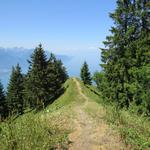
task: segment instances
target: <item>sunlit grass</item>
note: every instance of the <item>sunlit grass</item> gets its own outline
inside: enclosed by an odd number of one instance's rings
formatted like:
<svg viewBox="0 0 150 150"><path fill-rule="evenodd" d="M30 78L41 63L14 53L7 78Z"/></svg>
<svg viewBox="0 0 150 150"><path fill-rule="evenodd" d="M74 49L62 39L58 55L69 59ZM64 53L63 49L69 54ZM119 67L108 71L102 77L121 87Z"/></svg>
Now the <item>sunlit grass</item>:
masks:
<svg viewBox="0 0 150 150"><path fill-rule="evenodd" d="M116 111L116 110L115 106L107 106L106 113L106 120L112 125L113 125L119 130L120 134L126 145L128 145L130 148L138 150L138 149L142 150L150 148L150 122L148 119L141 116L139 116L136 114L131 114L129 111L125 110Z"/></svg>
<svg viewBox="0 0 150 150"><path fill-rule="evenodd" d="M69 141L68 134L72 131L73 125L72 119L73 120L75 116L73 109L75 105L82 105L85 101L81 98L77 89L76 84L72 79L68 79L64 86L66 90L64 94L57 99L54 103L50 105L44 110L40 112L36 113L33 111L27 113L19 117L13 121L10 120L2 123L0 123L0 150L48 150L60 148L63 149L67 149ZM95 120L104 119L115 129L119 132L122 139L127 146L131 149L143 150L150 148L150 123L147 118L143 118L142 116L138 116L134 114L129 111L125 110L116 111L115 106L104 103L100 95L101 95L99 91L93 86L85 87L82 82L79 80L83 93L90 99L85 109Z"/></svg>
<svg viewBox="0 0 150 150"><path fill-rule="evenodd" d="M38 114L28 113L30 114L26 114L18 118L14 121L8 121L0 124L0 149L5 150L17 149L22 150L29 149L27 150L37 149L41 150L42 149L50 149L56 147L60 145L63 146L67 141L67 131L57 127L58 126L53 126L49 120L42 120L39 114Z"/></svg>
<svg viewBox="0 0 150 150"><path fill-rule="evenodd" d="M44 110L40 112L36 113L32 111L23 115L19 117L13 121L9 120L5 122L0 123L0 149L5 150L14 150L12 149L19 150L47 150L54 149L58 148L67 149L68 145L68 134L70 133L71 129L70 125L68 124L72 122L67 118L71 116L71 112L68 108L72 106L68 104L71 104L75 100L77 92L75 90L75 86L71 79L69 79L65 84L64 86L66 90L65 93L52 104L50 105Z"/></svg>

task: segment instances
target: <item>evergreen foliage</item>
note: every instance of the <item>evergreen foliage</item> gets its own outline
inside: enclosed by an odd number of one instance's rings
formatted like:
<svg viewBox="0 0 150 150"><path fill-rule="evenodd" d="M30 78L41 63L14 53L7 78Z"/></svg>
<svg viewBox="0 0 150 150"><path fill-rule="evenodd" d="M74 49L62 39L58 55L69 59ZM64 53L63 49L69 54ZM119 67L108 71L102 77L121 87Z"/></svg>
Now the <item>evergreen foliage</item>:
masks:
<svg viewBox="0 0 150 150"><path fill-rule="evenodd" d="M51 54L49 59L47 61L47 58L41 44L37 47L31 57L31 60L28 61L30 65L29 68L29 70L26 76L25 83L25 87L24 94L25 94L24 98L27 102L26 101L28 107L39 109L44 108L47 104L52 103L55 98L61 94L63 90L62 85L66 80L68 77L66 70L61 61L56 59L55 55L53 54Z"/></svg>
<svg viewBox="0 0 150 150"><path fill-rule="evenodd" d="M23 76L21 72L21 69L18 63L17 66L12 68L12 72L10 78L9 85L8 83L7 96L7 102L9 113L10 115L15 114L19 114L17 113L22 114L23 112L23 102L24 104L23 99L23 83L24 81Z"/></svg>
<svg viewBox="0 0 150 150"><path fill-rule="evenodd" d="M51 54L49 59L47 59L44 49L43 50L41 43L34 51L32 55L31 56L30 60L28 60L29 64L29 68L27 74L23 75L21 72L21 68L18 63L16 67L12 67L12 71L7 89L6 97L5 99L5 95L2 84L0 82L0 118L2 119L13 115L22 114L24 111L24 109L30 108L38 110L45 107L46 106L54 101L64 90L62 86L68 78L67 72L66 69L61 61L62 60L57 60L54 54Z"/></svg>
<svg viewBox="0 0 150 150"><path fill-rule="evenodd" d="M2 84L0 81L0 120L3 120L1 119L6 118L8 112L7 111L7 107L5 95L4 89Z"/></svg>
<svg viewBox="0 0 150 150"><path fill-rule="evenodd" d="M147 114L150 113L150 14L149 16L150 10L150 1L148 0L138 1L140 0L117 0L117 7L114 13L110 13L110 17L114 20L115 26L111 28L112 36L107 36L106 40L104 44L106 48L102 50L102 59L103 63L101 65L105 74L106 81L100 74L98 81L96 82L105 82L107 85L107 91L105 86L100 88L104 96L108 100L112 100L116 102L120 108L124 107L129 108L131 103L139 106L138 112Z"/></svg>
<svg viewBox="0 0 150 150"><path fill-rule="evenodd" d="M25 92L25 98L28 102L28 105L33 108L38 107L44 107L44 102L45 104L46 98L45 91L47 87L46 86L46 76L47 60L46 56L41 44L40 43L39 47L36 47L32 55L30 60L28 61L29 63L29 68L28 72L26 76L25 85L25 89L24 94Z"/></svg>
<svg viewBox="0 0 150 150"><path fill-rule="evenodd" d="M57 60L54 54L51 53L50 57L48 61L47 74L47 81L48 93L49 101L52 102L54 98L55 99L58 96L63 92L62 85L67 79L68 77L66 70L61 61L62 60Z"/></svg>
<svg viewBox="0 0 150 150"><path fill-rule="evenodd" d="M91 85L92 81L91 83L92 78L91 80L91 75L89 71L89 68L87 62L84 62L83 66L82 66L80 75L83 82L85 84Z"/></svg>
<svg viewBox="0 0 150 150"><path fill-rule="evenodd" d="M107 97L108 94L110 90L108 86L108 83L106 82L108 82L106 77L105 72L97 72L99 71L95 72L93 76L93 80L96 84L98 89L101 91L103 91L103 96L102 94L103 98Z"/></svg>

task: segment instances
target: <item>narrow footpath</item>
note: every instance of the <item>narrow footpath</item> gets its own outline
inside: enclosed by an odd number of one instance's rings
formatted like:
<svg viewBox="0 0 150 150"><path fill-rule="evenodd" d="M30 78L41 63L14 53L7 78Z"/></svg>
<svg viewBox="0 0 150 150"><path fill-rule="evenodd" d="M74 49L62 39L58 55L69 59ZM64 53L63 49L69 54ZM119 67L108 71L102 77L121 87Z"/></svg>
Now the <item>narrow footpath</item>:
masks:
<svg viewBox="0 0 150 150"><path fill-rule="evenodd" d="M123 149L123 145L117 133L111 129L107 123L102 119L101 118L98 122L94 117L91 117L85 110L87 106L91 104L91 100L82 92L82 90L81 86L79 82L76 78L73 78L73 80L76 84L76 87L78 91L80 98L85 101L84 102L83 104L76 105L74 108L75 115L75 119L73 120L75 128L73 132L69 135L69 139L71 142L70 147L69 145L69 150L118 150ZM92 103L95 103L95 105L99 105L97 103L93 101Z"/></svg>

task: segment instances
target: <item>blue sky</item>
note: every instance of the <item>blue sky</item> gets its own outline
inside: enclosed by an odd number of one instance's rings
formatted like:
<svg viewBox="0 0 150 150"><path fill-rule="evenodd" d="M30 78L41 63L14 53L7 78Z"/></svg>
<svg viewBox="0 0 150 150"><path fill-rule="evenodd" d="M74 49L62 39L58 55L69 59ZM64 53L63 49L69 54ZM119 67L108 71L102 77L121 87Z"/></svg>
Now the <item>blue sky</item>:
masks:
<svg viewBox="0 0 150 150"><path fill-rule="evenodd" d="M0 0L0 18L1 22L0 33L0 46L3 47L16 47L14 46L29 48L34 48L40 41L46 49L51 50L55 53L66 54L74 54L78 52L86 52L90 51L94 52L98 51L98 47L102 47L102 42L109 33L109 30L112 25L112 21L109 17L108 13L113 11L115 7L116 0Z"/></svg>
<svg viewBox="0 0 150 150"><path fill-rule="evenodd" d="M70 76L80 76L80 68L84 61L88 62L91 73L93 73L97 70L101 70L100 65L100 52L99 47L103 47L102 43L105 39L106 36L110 34L109 29L113 25L113 21L109 17L109 12L113 12L115 8L116 4L116 0L0 0L0 47L5 49L9 48L14 50L16 49L12 47L22 47L26 49L32 49L36 47L39 43L42 43L45 50L49 50L56 54L63 55L61 54L71 56L71 60L64 62L64 63ZM1 63L0 68L0 81L2 78L2 83L6 86L11 70L11 65L8 66L6 62L4 63L0 56ZM18 58L12 65L16 65L16 63L22 64L27 58L20 58L18 63ZM23 70L27 70L29 64L25 64L27 65L21 66ZM11 59L9 55L6 59L7 60Z"/></svg>

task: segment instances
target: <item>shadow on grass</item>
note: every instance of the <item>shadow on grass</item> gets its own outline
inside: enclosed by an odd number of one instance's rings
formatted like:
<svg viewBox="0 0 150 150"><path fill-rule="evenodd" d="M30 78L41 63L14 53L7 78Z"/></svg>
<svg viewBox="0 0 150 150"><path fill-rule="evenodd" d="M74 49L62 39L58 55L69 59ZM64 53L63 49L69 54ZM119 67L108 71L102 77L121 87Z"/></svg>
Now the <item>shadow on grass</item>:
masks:
<svg viewBox="0 0 150 150"><path fill-rule="evenodd" d="M37 108L36 109L35 113L39 113L38 112L43 110L44 109L48 106L50 105L62 95L64 94L69 87L69 85L68 85L64 88L62 88L57 91L54 95L55 96L51 96L49 100L49 101L46 102L42 105Z"/></svg>
<svg viewBox="0 0 150 150"><path fill-rule="evenodd" d="M100 94L91 88L90 86L86 85L85 84L86 88L87 88L93 93L99 96L101 96L101 94Z"/></svg>
<svg viewBox="0 0 150 150"><path fill-rule="evenodd" d="M33 111L33 113L37 113L43 110L49 105L50 105L62 95L64 94L69 87L69 85L67 85L64 89L64 87L60 89L57 91L56 92L54 95L55 96L51 96L48 101L36 108L31 108L27 110L26 109L22 112L24 113L18 113L17 115L17 113L6 117L5 119L1 120L0 121L1 122L14 121L21 116L25 114L29 113Z"/></svg>

